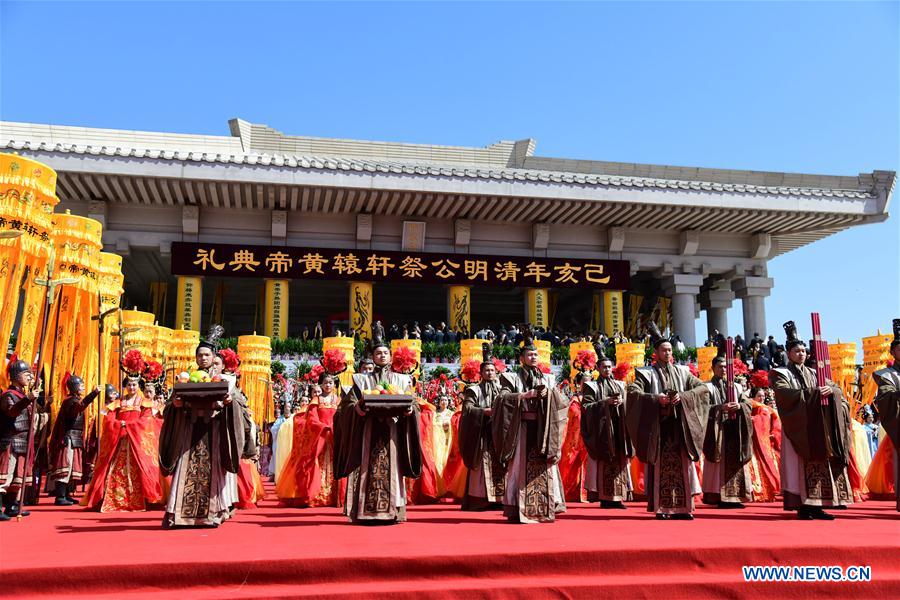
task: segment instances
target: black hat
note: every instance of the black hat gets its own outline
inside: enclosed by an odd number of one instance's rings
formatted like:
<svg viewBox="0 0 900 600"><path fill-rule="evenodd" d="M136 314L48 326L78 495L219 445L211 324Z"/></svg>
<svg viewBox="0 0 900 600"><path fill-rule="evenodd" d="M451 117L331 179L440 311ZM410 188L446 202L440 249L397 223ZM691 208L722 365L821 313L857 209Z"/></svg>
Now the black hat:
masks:
<svg viewBox="0 0 900 600"><path fill-rule="evenodd" d="M375 335L370 345L370 353L374 353L377 348L382 347L386 348L390 351L390 345L379 335Z"/></svg>
<svg viewBox="0 0 900 600"><path fill-rule="evenodd" d="M225 333L224 329L221 325L215 324L210 327L207 337L205 339L201 339L195 350L195 354L202 348L207 348L211 350L213 354L217 354L219 349L219 340Z"/></svg>
<svg viewBox="0 0 900 600"><path fill-rule="evenodd" d="M527 328L523 333L523 340L521 345L519 349L519 353L521 354L527 351L533 351L537 350L536 346L534 343L534 334L531 328Z"/></svg>
<svg viewBox="0 0 900 600"><path fill-rule="evenodd" d="M785 349L789 351L793 348L800 345L804 346L806 345L804 341L798 337L796 325L793 321L789 321L783 324L786 335Z"/></svg>
<svg viewBox="0 0 900 600"><path fill-rule="evenodd" d="M893 351L900 343L900 318L896 319L893 319L892 323L893 331L893 339L890 345L890 350Z"/></svg>
<svg viewBox="0 0 900 600"><path fill-rule="evenodd" d="M659 347L662 343L671 343L671 340L663 335L655 322L651 321L648 325L648 332L650 337L650 341L654 349Z"/></svg>
<svg viewBox="0 0 900 600"><path fill-rule="evenodd" d="M480 367L482 369L486 366L490 365L493 366L493 349L491 344L487 343L482 343L482 361Z"/></svg>
<svg viewBox="0 0 900 600"><path fill-rule="evenodd" d="M84 383L83 379L78 376L73 374L68 376L65 380L65 385L67 389L70 394L74 394L78 392L78 387Z"/></svg>

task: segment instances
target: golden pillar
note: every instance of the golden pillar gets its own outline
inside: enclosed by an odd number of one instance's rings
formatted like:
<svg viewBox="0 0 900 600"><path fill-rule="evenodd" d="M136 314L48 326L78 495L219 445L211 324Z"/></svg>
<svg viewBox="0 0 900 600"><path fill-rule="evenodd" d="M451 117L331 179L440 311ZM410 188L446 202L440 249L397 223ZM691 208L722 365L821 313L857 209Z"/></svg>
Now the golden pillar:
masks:
<svg viewBox="0 0 900 600"><path fill-rule="evenodd" d="M285 339L288 335L289 293L289 280L269 280L265 281L265 335L272 339Z"/></svg>
<svg viewBox="0 0 900 600"><path fill-rule="evenodd" d="M547 328L549 325L549 293L547 288L529 288L526 294L526 318L528 323L534 326Z"/></svg>
<svg viewBox="0 0 900 600"><path fill-rule="evenodd" d="M363 339L371 339L372 335L373 311L373 288L372 283L366 282L352 282L350 285L349 308L350 324L351 330L358 333Z"/></svg>
<svg viewBox="0 0 900 600"><path fill-rule="evenodd" d="M608 337L612 337L616 331L624 333L624 321L623 292L616 290L602 291L602 298L604 321L604 332Z"/></svg>
<svg viewBox="0 0 900 600"><path fill-rule="evenodd" d="M471 286L450 286L448 290L448 324L450 329L458 333L465 332L467 335L471 333Z"/></svg>
<svg viewBox="0 0 900 600"><path fill-rule="evenodd" d="M199 331L201 326L202 300L202 278L198 277L179 276L177 284L177 299L175 329L179 329Z"/></svg>

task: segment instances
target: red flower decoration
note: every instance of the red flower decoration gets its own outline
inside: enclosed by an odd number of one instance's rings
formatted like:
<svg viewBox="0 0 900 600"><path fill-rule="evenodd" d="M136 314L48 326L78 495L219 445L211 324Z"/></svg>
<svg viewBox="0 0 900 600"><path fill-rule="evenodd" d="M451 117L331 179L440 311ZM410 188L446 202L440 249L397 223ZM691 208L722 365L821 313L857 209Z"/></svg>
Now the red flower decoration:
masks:
<svg viewBox="0 0 900 600"><path fill-rule="evenodd" d="M691 374L696 377L699 377L699 369L697 364L693 362L691 362L687 365Z"/></svg>
<svg viewBox="0 0 900 600"><path fill-rule="evenodd" d="M233 349L227 348L220 351L219 355L223 362L223 367L225 372L232 373L236 372L238 370L240 363L240 359L237 353Z"/></svg>
<svg viewBox="0 0 900 600"><path fill-rule="evenodd" d="M538 367L541 372L545 374L550 374L551 370L550 366L545 363L540 363L539 362Z"/></svg>
<svg viewBox="0 0 900 600"><path fill-rule="evenodd" d="M136 377L141 375L146 367L146 363L140 351L136 349L133 349L126 352L121 361L122 368L129 376Z"/></svg>
<svg viewBox="0 0 900 600"><path fill-rule="evenodd" d="M631 364L627 362L623 362L617 364L613 369L613 377L617 380L621 381L625 381L627 376L631 369Z"/></svg>
<svg viewBox="0 0 900 600"><path fill-rule="evenodd" d="M493 358L493 362L496 370L498 374L505 372L507 368L506 363L498 358Z"/></svg>
<svg viewBox="0 0 900 600"><path fill-rule="evenodd" d="M768 372L762 370L758 370L753 372L750 378L749 383L750 387L755 388L769 388L769 377Z"/></svg>
<svg viewBox="0 0 900 600"><path fill-rule="evenodd" d="M163 365L156 361L148 361L142 374L145 380L150 381L155 381L162 375L163 371Z"/></svg>
<svg viewBox="0 0 900 600"><path fill-rule="evenodd" d="M480 380L480 369L481 365L480 361L473 359L466 361L460 370L460 378L465 382L471 384L478 383Z"/></svg>
<svg viewBox="0 0 900 600"><path fill-rule="evenodd" d="M325 351L321 363L325 370L332 375L337 375L344 372L347 368L347 361L344 353L341 349L333 348Z"/></svg>
<svg viewBox="0 0 900 600"><path fill-rule="evenodd" d="M414 349L404 346L397 349L393 354L391 367L394 372L404 374L410 374L417 368L418 362Z"/></svg>
<svg viewBox="0 0 900 600"><path fill-rule="evenodd" d="M311 369L306 376L306 380L312 382L317 382L319 378L325 371L324 367L320 364L315 364Z"/></svg>
<svg viewBox="0 0 900 600"><path fill-rule="evenodd" d="M734 372L736 377L739 376L748 375L750 371L747 365L742 361L738 358L735 358L734 363Z"/></svg>
<svg viewBox="0 0 900 600"><path fill-rule="evenodd" d="M595 368L598 358L594 351L585 349L578 352L573 362L573 367L580 372L591 371Z"/></svg>

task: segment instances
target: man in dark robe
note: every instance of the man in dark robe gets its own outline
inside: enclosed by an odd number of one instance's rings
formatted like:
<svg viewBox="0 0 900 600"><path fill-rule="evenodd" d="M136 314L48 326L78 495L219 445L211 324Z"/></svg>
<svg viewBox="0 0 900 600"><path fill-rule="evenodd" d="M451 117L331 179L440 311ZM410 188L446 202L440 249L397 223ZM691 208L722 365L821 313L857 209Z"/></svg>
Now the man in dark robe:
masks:
<svg viewBox="0 0 900 600"><path fill-rule="evenodd" d="M794 321L788 321L784 326L787 336L788 366L776 368L770 372L770 382L773 389L783 432L781 469L782 491L785 510L796 510L800 519L833 520L834 516L824 512L823 507L841 507L851 504L853 499L848 473L851 434L849 408L839 387L831 381L817 381L817 372L805 366L808 351L803 341L798 338Z"/></svg>
<svg viewBox="0 0 900 600"><path fill-rule="evenodd" d="M483 344L483 358L480 368L481 381L477 384L469 386L465 389L459 428L459 446L463 461L468 470L465 493L462 502L462 510L484 510L501 508L505 489L505 471L496 457L492 439L491 418L493 406L500 396L501 390L490 344Z"/></svg>
<svg viewBox="0 0 900 600"><path fill-rule="evenodd" d="M626 391L624 383L613 378L613 361L602 355L597 365L599 377L596 382L584 376L581 387L582 399L581 432L588 455L585 471L585 487L588 491L588 501L600 500L601 508L612 508L625 509L624 501L630 500L633 489L628 460L635 454L625 422L626 406Z"/></svg>
<svg viewBox="0 0 900 600"><path fill-rule="evenodd" d="M56 496L55 505L68 506L76 504L70 495L72 486L83 477L83 455L86 437L84 412L99 394L100 390L98 386L89 394L84 397L85 385L82 379L76 375L69 375L64 382L64 387L70 395L61 403L50 439L50 470L49 477L55 489Z"/></svg>
<svg viewBox="0 0 900 600"><path fill-rule="evenodd" d="M563 488L558 466L567 419L568 401L556 387L554 375L541 372L537 350L529 333L524 337L520 355L520 367L518 373L503 373L500 380L502 389L499 400L494 402L492 418L492 436L496 454L501 464L507 467L506 489L503 502L505 515L510 521L522 523L551 522L555 520L555 515L566 511Z"/></svg>
<svg viewBox="0 0 900 600"><path fill-rule="evenodd" d="M373 407L367 407L365 391L378 389L384 385L391 385L402 394L411 393L413 386L410 375L392 371L390 347L378 337L372 344L372 355L374 370L370 373L354 373L352 386L343 390L341 402L334 419L334 471L336 479L348 477L344 512L354 524L398 523L406 520L406 488L403 477L418 478L422 471L422 458L419 427L419 405L413 402L408 411L400 414Z"/></svg>
<svg viewBox="0 0 900 600"><path fill-rule="evenodd" d="M890 352L893 362L891 366L877 371L873 374L878 389L875 400L879 413L881 423L893 443L894 449L893 465L894 471L894 485L897 502L897 510L900 511L900 466L900 411L900 319L893 319L893 339L890 345Z"/></svg>
<svg viewBox="0 0 900 600"><path fill-rule="evenodd" d="M673 348L671 342L662 336L655 324L651 323L650 340L655 349L656 362L651 366L636 369L634 382L628 386L626 418L628 430L635 448L635 455L646 465L645 482L649 512L655 512L657 519L693 520L694 495L702 492L694 464L700 460L707 422L709 390L704 383L692 375L686 366L673 364Z"/></svg>
<svg viewBox="0 0 900 600"><path fill-rule="evenodd" d="M237 477L242 452L245 447L243 405L247 405L239 389L229 380L229 392L211 408L199 408L187 404L174 392L165 409L160 437L159 457L160 469L163 475L172 475L172 482L163 520L163 527L217 527L232 516L237 500ZM214 326L210 336L199 344L195 352L196 366L212 375L218 375L214 366L218 338L223 331L220 326Z"/></svg>
<svg viewBox="0 0 900 600"><path fill-rule="evenodd" d="M728 396L726 374L726 357L718 356L712 360L713 377L707 385L710 391L709 414L704 447L705 463L703 469L703 502L727 509L744 508L743 502L752 501L752 487L750 471L750 462L752 458L752 407L739 384L734 383L732 398Z"/></svg>

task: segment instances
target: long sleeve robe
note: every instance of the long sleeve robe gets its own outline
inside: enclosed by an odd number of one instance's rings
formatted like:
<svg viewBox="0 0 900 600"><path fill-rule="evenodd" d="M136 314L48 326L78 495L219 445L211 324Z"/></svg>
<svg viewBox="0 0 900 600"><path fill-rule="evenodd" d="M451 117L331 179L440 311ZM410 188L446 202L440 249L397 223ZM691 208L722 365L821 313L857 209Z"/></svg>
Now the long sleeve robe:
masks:
<svg viewBox="0 0 900 600"><path fill-rule="evenodd" d="M231 402L213 410L195 410L187 406L177 407L170 402L165 409L160 437L159 456L160 468L164 475L172 475L172 485L166 505L165 525L193 527L218 526L230 517L238 500L236 475L239 471L241 457L255 445L252 441L245 441L245 420L243 407L247 403L238 389L234 387L230 390Z"/></svg>
<svg viewBox="0 0 900 600"><path fill-rule="evenodd" d="M406 490L403 477L418 478L422 470L422 458L419 425L419 406L413 402L411 415L382 416L377 409L370 409L360 414L357 409L364 400L363 389L373 389L381 382L392 384L403 391L412 387L409 377L384 368L371 374L353 374L353 386L345 389L334 420L334 478L348 478L344 511L353 523L368 522L401 522L406 520Z"/></svg>
<svg viewBox="0 0 900 600"><path fill-rule="evenodd" d="M709 390L704 383L690 373L687 367L679 365L655 365L636 369L634 382L628 386L626 421L637 458L646 465L645 484L648 501L648 511L663 514L692 513L694 508L693 495L703 492L693 462L700 461L707 422ZM672 389L681 393L680 405L659 406L658 395Z"/></svg>
<svg viewBox="0 0 900 600"><path fill-rule="evenodd" d="M582 383L582 398L581 433L588 455L585 472L585 487L589 493L589 500L624 501L631 499L633 488L628 461L634 454L634 448L625 423L625 417L627 405L626 390L623 382L609 378ZM623 404L613 407L609 405L609 398L616 394L623 400Z"/></svg>
<svg viewBox="0 0 900 600"><path fill-rule="evenodd" d="M894 486L897 502L897 510L900 511L900 486L898 476L900 469L900 454L898 450L900 446L900 366L896 361L893 366L875 372L874 376L878 389L875 401L878 408L881 422L894 447Z"/></svg>
<svg viewBox="0 0 900 600"><path fill-rule="evenodd" d="M752 481L750 471L750 462L752 458L752 407L742 396L743 389L736 383L734 389L734 398L739 404L739 409L730 417L723 407L727 402L727 382L723 379L714 377L708 385L710 391L709 414L704 446L705 463L703 469L703 481L704 503L713 504L720 502L738 503L752 500Z"/></svg>
<svg viewBox="0 0 900 600"><path fill-rule="evenodd" d="M496 456L492 441L491 416L484 413L487 409L491 409L501 393L500 381L484 382L465 388L458 436L460 452L464 463L468 470L466 481L465 494L462 501L462 510L475 510L485 508L489 505L501 503L505 492L505 471Z"/></svg>
<svg viewBox="0 0 900 600"><path fill-rule="evenodd" d="M506 489L503 502L505 516L522 523L553 521L556 514L566 510L558 464L567 419L568 401L556 388L554 377L534 369L523 369L518 373L502 373L500 378L502 391L494 404L492 420L492 439L498 460L507 467ZM524 393L539 387L544 387L549 391L546 399L523 399Z"/></svg>
<svg viewBox="0 0 900 600"><path fill-rule="evenodd" d="M804 506L824 507L851 504L853 499L847 467L850 459L850 426L849 408L839 387L830 381L823 382L833 390L826 405L822 404L815 372L805 366L793 364L787 367L780 367L770 371L770 382L774 391L783 433L782 440L781 479L785 510L796 510Z"/></svg>

